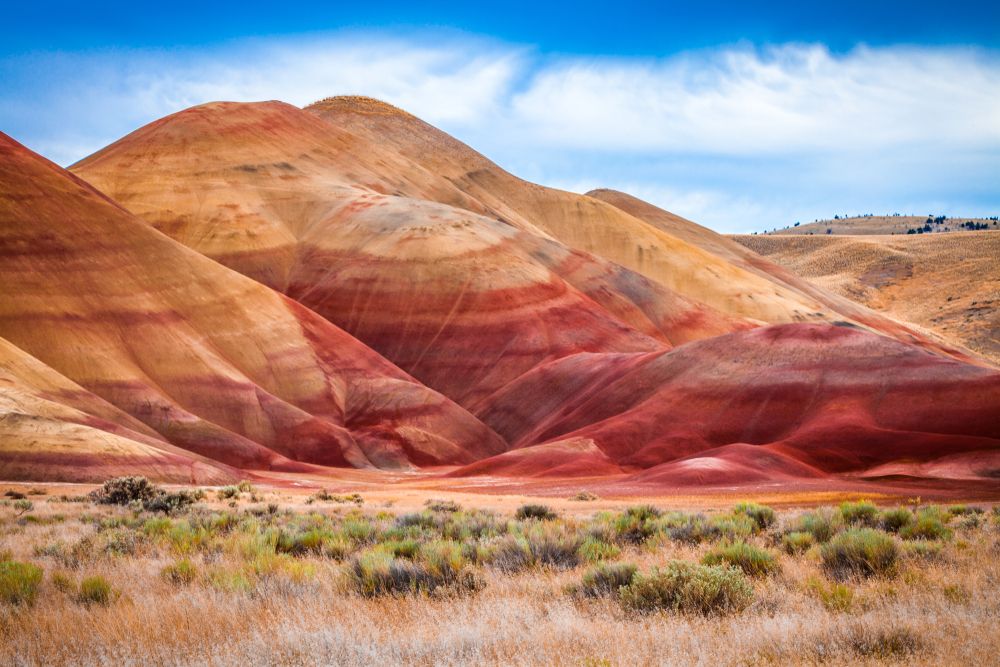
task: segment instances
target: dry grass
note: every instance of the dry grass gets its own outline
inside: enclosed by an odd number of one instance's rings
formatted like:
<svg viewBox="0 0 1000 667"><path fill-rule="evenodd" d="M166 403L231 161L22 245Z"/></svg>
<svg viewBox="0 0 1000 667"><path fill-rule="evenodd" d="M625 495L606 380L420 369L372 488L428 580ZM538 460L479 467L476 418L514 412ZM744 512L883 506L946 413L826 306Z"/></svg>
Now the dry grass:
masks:
<svg viewBox="0 0 1000 667"><path fill-rule="evenodd" d="M795 509L780 510L775 524L746 539L773 552L781 568L774 576L750 580L755 600L744 611L722 615L628 612L613 595L590 598L572 593L592 566L583 561L570 569L536 564L510 573L477 561L473 549L432 558L406 546L406 539L433 544L446 517L466 516L463 546L513 534L529 541L540 531L608 540L621 551L612 563L633 563L642 575L675 560L698 562L725 537L694 544L657 532L637 544L614 535L614 515L516 521L511 510L490 519L478 513L426 510L436 521L399 520L387 510L317 504L288 511L290 497L263 491L259 504L240 499L236 508L214 498L170 519L129 508L46 500L18 519L11 503L0 508L0 559L34 563L44 569L44 578L34 605L0 605L0 665L181 664L310 664L517 664L594 665L691 664L745 665L770 664L992 664L1000 651L1000 635L995 631L1000 599L1000 531L995 517L986 515L974 526L959 514L943 512L953 533L934 559L903 553L896 575L834 582L822 566L818 545L793 556L777 549L783 535L797 526ZM351 555L390 543L395 557L427 563L466 563L483 583L482 589L365 597L354 589L349 572ZM321 547L296 556L267 547L271 528L302 535L314 528L320 542L340 545L330 552ZM105 605L81 602L80 583L91 577L104 577L114 592ZM709 520L729 512L727 506L705 512ZM280 505L276 512L267 511L266 502ZM195 520L214 513L214 521Z"/></svg>

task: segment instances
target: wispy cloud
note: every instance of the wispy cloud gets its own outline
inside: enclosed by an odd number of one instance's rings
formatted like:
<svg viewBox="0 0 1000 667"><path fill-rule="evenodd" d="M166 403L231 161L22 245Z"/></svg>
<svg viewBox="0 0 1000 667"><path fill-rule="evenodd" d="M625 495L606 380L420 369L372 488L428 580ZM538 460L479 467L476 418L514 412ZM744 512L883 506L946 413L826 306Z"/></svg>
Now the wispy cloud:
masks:
<svg viewBox="0 0 1000 667"><path fill-rule="evenodd" d="M199 50L41 54L0 62L0 128L65 165L157 117L204 101L279 99L301 105L332 94L359 93L387 99L454 133L521 175L559 186L618 186L722 230L758 229L840 212L862 210L997 214L1000 202L995 176L1000 170L1000 55L981 49L897 47L859 48L835 55L821 45L727 46L657 60L544 56L526 47L455 34L408 37L371 33L236 42Z"/></svg>

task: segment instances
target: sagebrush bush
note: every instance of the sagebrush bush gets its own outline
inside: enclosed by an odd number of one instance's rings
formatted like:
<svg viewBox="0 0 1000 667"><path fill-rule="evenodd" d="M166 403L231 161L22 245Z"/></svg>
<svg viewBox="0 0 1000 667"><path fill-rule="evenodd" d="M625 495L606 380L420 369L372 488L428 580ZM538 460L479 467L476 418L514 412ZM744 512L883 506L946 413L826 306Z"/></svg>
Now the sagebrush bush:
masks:
<svg viewBox="0 0 1000 667"><path fill-rule="evenodd" d="M902 552L904 556L915 559L932 560L936 560L942 557L943 545L940 541L921 540L911 541L907 540L902 542Z"/></svg>
<svg viewBox="0 0 1000 667"><path fill-rule="evenodd" d="M770 507L751 502L741 502L733 508L733 514L744 514L753 520L756 524L759 530L765 530L775 523L776 519L776 512Z"/></svg>
<svg viewBox="0 0 1000 667"><path fill-rule="evenodd" d="M708 541L718 538L722 532L719 527L709 522L706 516L702 514L688 514L681 512L671 512L660 517L654 526L657 531L666 535L672 540L688 544L698 544L704 541Z"/></svg>
<svg viewBox="0 0 1000 667"><path fill-rule="evenodd" d="M84 578L80 583L78 599L81 603L107 605L112 601L113 595L113 590L109 582L102 576L97 575Z"/></svg>
<svg viewBox="0 0 1000 667"><path fill-rule="evenodd" d="M878 526L885 531L893 533L897 533L902 529L912 524L914 520L914 515L908 508L899 507L882 511L878 519Z"/></svg>
<svg viewBox="0 0 1000 667"><path fill-rule="evenodd" d="M484 584L468 566L460 545L445 540L421 546L420 558L414 561L396 558L384 550L374 549L361 553L352 559L348 571L356 592L367 597L421 593L430 594L443 591L458 593L478 591Z"/></svg>
<svg viewBox="0 0 1000 667"><path fill-rule="evenodd" d="M161 571L161 575L169 582L176 585L186 585L191 583L197 578L197 570L190 560L186 559L182 559L172 564L167 566Z"/></svg>
<svg viewBox="0 0 1000 667"><path fill-rule="evenodd" d="M538 565L566 569L574 567L580 564L582 558L580 550L584 542L584 537L573 528L562 524L542 524L530 527L524 532L534 563Z"/></svg>
<svg viewBox="0 0 1000 667"><path fill-rule="evenodd" d="M636 565L628 563L616 563L614 564L602 564L587 571L583 576L581 582L575 589L578 594L588 597L603 597L618 594L621 588L631 583L637 571Z"/></svg>
<svg viewBox="0 0 1000 667"><path fill-rule="evenodd" d="M480 560L503 572L511 573L520 571L531 567L534 563L534 557L527 540L522 535L507 535L488 542L482 546Z"/></svg>
<svg viewBox="0 0 1000 667"><path fill-rule="evenodd" d="M636 574L631 583L620 590L620 599L626 609L644 613L660 611L672 611L685 613L718 614L737 612L746 608L753 601L753 590L748 579L739 569L726 565L710 566L676 560L670 562L663 568L654 568L648 575Z"/></svg>
<svg viewBox="0 0 1000 667"><path fill-rule="evenodd" d="M744 542L735 542L718 546L707 553L702 559L702 564L711 565L728 564L740 568L744 574L753 577L763 577L778 571L779 565L773 554L766 550Z"/></svg>
<svg viewBox="0 0 1000 667"><path fill-rule="evenodd" d="M434 512L442 512L453 513L461 510L461 506L454 501L439 499L429 499L423 504L430 510Z"/></svg>
<svg viewBox="0 0 1000 667"><path fill-rule="evenodd" d="M585 538L578 551L581 558L588 563L595 563L616 558L620 555L621 549L616 545L593 536Z"/></svg>
<svg viewBox="0 0 1000 667"><path fill-rule="evenodd" d="M760 531L757 522L745 514L724 514L710 518L710 525L717 533L719 537L731 540L743 540Z"/></svg>
<svg viewBox="0 0 1000 667"><path fill-rule="evenodd" d="M900 537L907 540L936 540L949 539L952 531L945 525L946 519L943 519L941 513L934 508L919 511L913 522L899 530Z"/></svg>
<svg viewBox="0 0 1000 667"><path fill-rule="evenodd" d="M855 574L863 576L886 575L894 573L897 565L899 550L897 543L892 537L881 531L869 528L847 530L837 535L822 547L820 553L824 567L837 578Z"/></svg>
<svg viewBox="0 0 1000 667"><path fill-rule="evenodd" d="M545 520L553 520L557 518L557 514L548 506L539 504L526 504L521 506L516 510L515 517L518 520L532 519Z"/></svg>
<svg viewBox="0 0 1000 667"><path fill-rule="evenodd" d="M838 612L848 612L852 608L854 597L854 591L845 584L835 582L828 584L817 578L810 578L807 583L808 588L815 594L820 601L828 610Z"/></svg>
<svg viewBox="0 0 1000 667"><path fill-rule="evenodd" d="M815 539L812 533L808 532L792 532L782 536L782 545L787 554L796 554L803 553L812 547L815 543Z"/></svg>
<svg viewBox="0 0 1000 667"><path fill-rule="evenodd" d="M873 526L878 516L878 507L870 501L864 500L856 502L842 502L839 508L845 523L852 526Z"/></svg>
<svg viewBox="0 0 1000 667"><path fill-rule="evenodd" d="M127 476L112 479L105 481L101 488L94 490L90 495L93 500L100 504L127 505L133 502L145 502L162 493L162 490L151 483L145 477L137 476Z"/></svg>
<svg viewBox="0 0 1000 667"><path fill-rule="evenodd" d="M43 577L43 569L33 564L3 559L0 563L0 600L10 605L28 605L33 604L37 597L39 587Z"/></svg>
<svg viewBox="0 0 1000 667"><path fill-rule="evenodd" d="M791 532L809 532L817 542L823 543L831 539L843 526L843 517L839 511L834 511L829 508L820 508L814 511L802 514L793 522Z"/></svg>

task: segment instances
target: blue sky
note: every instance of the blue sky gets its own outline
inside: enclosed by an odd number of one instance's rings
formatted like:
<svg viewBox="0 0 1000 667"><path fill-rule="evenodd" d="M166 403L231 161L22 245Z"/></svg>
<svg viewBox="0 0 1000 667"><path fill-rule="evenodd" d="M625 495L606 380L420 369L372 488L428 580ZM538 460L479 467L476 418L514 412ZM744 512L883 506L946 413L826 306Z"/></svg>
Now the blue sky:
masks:
<svg viewBox="0 0 1000 667"><path fill-rule="evenodd" d="M517 174L539 182L578 191L602 186L623 189L721 231L751 231L850 212L895 212L1000 215L1000 3L848 2L702 3L458 3L259 3L21 3L5 9L0 31L0 129L61 164L69 164L147 122L187 106L216 99L279 99L302 105L331 94L369 94L396 103L459 137Z"/></svg>

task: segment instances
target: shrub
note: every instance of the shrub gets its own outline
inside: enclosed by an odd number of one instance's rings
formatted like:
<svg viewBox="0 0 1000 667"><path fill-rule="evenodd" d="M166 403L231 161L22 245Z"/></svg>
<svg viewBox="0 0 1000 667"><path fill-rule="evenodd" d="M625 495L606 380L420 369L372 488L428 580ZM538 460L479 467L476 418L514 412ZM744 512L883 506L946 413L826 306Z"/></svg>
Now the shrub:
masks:
<svg viewBox="0 0 1000 667"><path fill-rule="evenodd" d="M922 643L917 632L908 628L885 628L860 624L852 627L848 639L848 643L854 653L860 656L882 660L897 659L912 655L922 648Z"/></svg>
<svg viewBox="0 0 1000 667"><path fill-rule="evenodd" d="M704 541L717 538L721 532L718 526L709 523L708 519L703 514L686 514L679 511L662 516L656 524L656 528L673 540L689 544L698 544Z"/></svg>
<svg viewBox="0 0 1000 667"><path fill-rule="evenodd" d="M883 511L879 516L878 523L879 527L888 532L897 533L902 529L912 524L914 520L913 514L909 509L900 507Z"/></svg>
<svg viewBox="0 0 1000 667"><path fill-rule="evenodd" d="M866 576L892 574L895 570L899 551L895 540L884 532L868 528L848 530L839 534L821 548L821 556L824 567L835 576L841 577L851 574Z"/></svg>
<svg viewBox="0 0 1000 667"><path fill-rule="evenodd" d="M639 612L671 611L688 613L715 614L741 611L749 605L753 598L753 590L748 580L739 569L727 566L708 566L682 561L671 561L662 569L654 569L647 575L637 574L629 585L619 591L624 608Z"/></svg>
<svg viewBox="0 0 1000 667"><path fill-rule="evenodd" d="M194 504L199 497L199 493L183 490L167 493L160 493L143 502L143 508L148 511L153 512L174 513Z"/></svg>
<svg viewBox="0 0 1000 667"><path fill-rule="evenodd" d="M433 499L428 499L425 503L428 509L434 512L454 513L461 511L461 506L457 503L451 500Z"/></svg>
<svg viewBox="0 0 1000 667"><path fill-rule="evenodd" d="M620 589L631 584L636 573L637 569L635 565L627 563L618 563L616 564L603 564L589 570L584 574L581 583L575 590L580 594L587 597L602 597L610 595L617 595Z"/></svg>
<svg viewBox="0 0 1000 667"><path fill-rule="evenodd" d="M181 559L175 563L167 566L161 571L162 576L169 582L176 585L187 585L191 583L196 579L197 573L195 566L187 559Z"/></svg>
<svg viewBox="0 0 1000 667"><path fill-rule="evenodd" d="M15 605L26 604L34 604L43 575L43 570L36 565L9 560L0 561L0 599L9 604Z"/></svg>
<svg viewBox="0 0 1000 667"><path fill-rule="evenodd" d="M874 525L878 514L878 509L876 505L869 501L864 500L856 502L845 502L840 505L840 513L843 518L845 523L849 525L857 525L870 526Z"/></svg>
<svg viewBox="0 0 1000 667"><path fill-rule="evenodd" d="M113 596L113 589L107 580L101 576L92 576L83 579L80 584L78 599L81 603L88 604L98 604L105 605L109 604Z"/></svg>
<svg viewBox="0 0 1000 667"><path fill-rule="evenodd" d="M840 513L827 508L820 508L815 511L806 513L800 516L794 524L793 532L806 532L811 533L816 541L821 543L829 541L842 527L843 519Z"/></svg>
<svg viewBox="0 0 1000 667"><path fill-rule="evenodd" d="M719 536L731 540L738 540L747 538L759 531L758 524L748 516L744 514L726 514L710 518L710 523L711 529Z"/></svg>
<svg viewBox="0 0 1000 667"><path fill-rule="evenodd" d="M348 569L353 584L358 593L366 597L420 593L434 593L443 589L459 592L472 592L482 587L482 582L467 567L459 545L452 543L436 543L422 548L420 562L398 559L382 550L369 550L353 558Z"/></svg>
<svg viewBox="0 0 1000 667"><path fill-rule="evenodd" d="M625 543L634 544L640 544L658 531L656 519L660 516L660 511L649 505L632 507L615 517L612 522L613 529L618 540Z"/></svg>
<svg viewBox="0 0 1000 667"><path fill-rule="evenodd" d="M952 516L973 515L984 514L984 508L962 504L957 504L949 507L948 511Z"/></svg>
<svg viewBox="0 0 1000 667"><path fill-rule="evenodd" d="M914 522L902 528L899 532L900 537L907 540L921 539L926 540L950 539L951 531L945 526L940 514L933 508L919 511Z"/></svg>
<svg viewBox="0 0 1000 667"><path fill-rule="evenodd" d="M163 491L152 484L145 477L135 476L113 478L106 481L101 488L91 492L90 497L99 504L128 505L133 502L146 502Z"/></svg>
<svg viewBox="0 0 1000 667"><path fill-rule="evenodd" d="M24 514L33 510L34 508L32 501L25 499L19 499L14 501L13 506L16 511L16 516L20 516Z"/></svg>
<svg viewBox="0 0 1000 667"><path fill-rule="evenodd" d="M740 568L744 574L753 577L762 577L774 573L780 568L773 554L768 551L743 542L735 542L730 544L719 546L707 553L702 560L703 564L710 565L728 564Z"/></svg>
<svg viewBox="0 0 1000 667"><path fill-rule="evenodd" d="M532 566L534 562L533 553L527 541L523 536L515 535L507 535L484 546L481 559L498 570L509 573L523 570Z"/></svg>
<svg viewBox="0 0 1000 667"><path fill-rule="evenodd" d="M606 560L610 560L618 557L621 551L619 547L596 537L590 536L585 539L579 548L579 555L585 562L594 563Z"/></svg>
<svg viewBox="0 0 1000 667"><path fill-rule="evenodd" d="M775 523L776 519L775 511L771 507L750 502L743 502L736 505L733 509L733 514L744 514L753 520L757 526L759 530L765 530Z"/></svg>
<svg viewBox="0 0 1000 667"><path fill-rule="evenodd" d="M59 591L63 593L68 593L76 589L75 583L69 575L63 572L54 572L50 579L53 586Z"/></svg>
<svg viewBox="0 0 1000 667"><path fill-rule="evenodd" d="M812 533L808 532L792 532L783 536L782 543L784 550L789 554L803 553L812 547L815 543L815 539Z"/></svg>
<svg viewBox="0 0 1000 667"><path fill-rule="evenodd" d="M594 501L600 499L597 495L591 492L587 491L581 491L575 495L570 498L570 500L583 502Z"/></svg>
<svg viewBox="0 0 1000 667"><path fill-rule="evenodd" d="M916 541L903 541L902 546L903 554L908 557L917 559L936 560L940 558L942 554L943 544L938 541L918 540Z"/></svg>
<svg viewBox="0 0 1000 667"><path fill-rule="evenodd" d="M578 566L581 560L580 550L584 542L584 538L574 530L561 526L553 527L540 525L530 527L528 531L524 534L534 563L540 565L566 569Z"/></svg>
<svg viewBox="0 0 1000 667"><path fill-rule="evenodd" d="M21 500L26 498L26 494L12 489L10 489L4 492L4 496L11 499L16 500Z"/></svg>
<svg viewBox="0 0 1000 667"><path fill-rule="evenodd" d="M539 504L526 504L519 507L515 514L515 518L519 520L531 519L546 520L552 520L557 518L557 514L551 510L548 506Z"/></svg>
<svg viewBox="0 0 1000 667"><path fill-rule="evenodd" d="M808 588L817 596L824 607L831 611L840 612L846 612L850 610L853 604L854 596L853 590L844 584L840 583L831 583L829 586L817 578L811 578L808 582Z"/></svg>
<svg viewBox="0 0 1000 667"><path fill-rule="evenodd" d="M219 500L233 499L238 498L240 494L238 487L230 485L225 487L220 488L217 493Z"/></svg>

